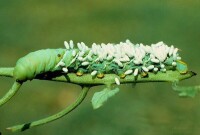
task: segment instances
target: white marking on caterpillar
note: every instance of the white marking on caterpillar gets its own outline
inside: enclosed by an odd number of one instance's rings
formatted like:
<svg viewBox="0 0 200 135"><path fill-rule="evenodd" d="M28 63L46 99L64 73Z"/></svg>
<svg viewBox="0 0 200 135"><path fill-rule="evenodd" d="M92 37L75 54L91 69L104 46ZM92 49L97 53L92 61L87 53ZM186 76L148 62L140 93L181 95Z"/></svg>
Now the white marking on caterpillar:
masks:
<svg viewBox="0 0 200 135"><path fill-rule="evenodd" d="M173 58L176 59L178 50L178 48L175 48L173 52Z"/></svg>
<svg viewBox="0 0 200 135"><path fill-rule="evenodd" d="M123 67L123 64L117 59L112 60L117 64L119 65L117 66Z"/></svg>
<svg viewBox="0 0 200 135"><path fill-rule="evenodd" d="M132 61L135 63L133 64L139 65L140 63L140 62L136 60Z"/></svg>
<svg viewBox="0 0 200 135"><path fill-rule="evenodd" d="M54 67L57 68L60 66L65 66L65 63L61 61Z"/></svg>
<svg viewBox="0 0 200 135"><path fill-rule="evenodd" d="M103 55L101 55L98 57L100 59L98 60L102 62L104 58Z"/></svg>
<svg viewBox="0 0 200 135"><path fill-rule="evenodd" d="M123 56L125 57L118 59L122 62L126 62L130 61L129 57L126 55Z"/></svg>
<svg viewBox="0 0 200 135"><path fill-rule="evenodd" d="M118 78L115 78L115 81L117 85L120 85L120 82Z"/></svg>
<svg viewBox="0 0 200 135"><path fill-rule="evenodd" d="M158 71L158 68L155 68L153 69L155 73L156 72Z"/></svg>
<svg viewBox="0 0 200 135"><path fill-rule="evenodd" d="M92 50L90 50L87 56L90 56L90 58L93 54Z"/></svg>
<svg viewBox="0 0 200 135"><path fill-rule="evenodd" d="M160 70L163 72L166 72L166 69L164 68Z"/></svg>
<svg viewBox="0 0 200 135"><path fill-rule="evenodd" d="M141 49L143 48L140 48L138 44L137 44L135 48L135 50L134 57L137 62L138 62L139 65L140 63L141 64L143 59L145 56L146 55L144 50ZM134 63L136 64L137 64L137 63Z"/></svg>
<svg viewBox="0 0 200 135"><path fill-rule="evenodd" d="M134 76L137 76L139 71L137 68L134 70Z"/></svg>
<svg viewBox="0 0 200 135"><path fill-rule="evenodd" d="M65 46L67 50L71 48L70 47L67 41L64 41L64 46Z"/></svg>
<svg viewBox="0 0 200 135"><path fill-rule="evenodd" d="M157 63L161 62L157 59L155 59L157 58L151 59L151 62Z"/></svg>
<svg viewBox="0 0 200 135"><path fill-rule="evenodd" d="M150 71L149 70L149 69L143 66L142 69L146 72Z"/></svg>
<svg viewBox="0 0 200 135"><path fill-rule="evenodd" d="M75 57L76 55L76 50L73 50L72 52L72 56Z"/></svg>
<svg viewBox="0 0 200 135"><path fill-rule="evenodd" d="M108 62L109 61L113 59L113 56L109 54L107 58Z"/></svg>
<svg viewBox="0 0 200 135"><path fill-rule="evenodd" d="M75 62L78 56L78 54L75 54L77 55L73 58L75 59L72 59L72 60L69 65L70 65Z"/></svg>
<svg viewBox="0 0 200 135"><path fill-rule="evenodd" d="M79 62L80 61L84 61L84 58L82 57L78 57Z"/></svg>
<svg viewBox="0 0 200 135"><path fill-rule="evenodd" d="M123 67L123 65L119 60L117 64L119 65L117 66Z"/></svg>
<svg viewBox="0 0 200 135"><path fill-rule="evenodd" d="M154 65L151 65L147 67L150 71L151 70L154 68Z"/></svg>
<svg viewBox="0 0 200 135"><path fill-rule="evenodd" d="M69 44L71 49L75 48L74 47L74 44L72 40L70 40Z"/></svg>
<svg viewBox="0 0 200 135"><path fill-rule="evenodd" d="M83 51L79 52L79 56L82 57L85 53L86 52Z"/></svg>
<svg viewBox="0 0 200 135"><path fill-rule="evenodd" d="M153 59L155 59L155 56L152 54L150 54L150 58Z"/></svg>
<svg viewBox="0 0 200 135"><path fill-rule="evenodd" d="M133 70L128 70L123 74L128 75L133 73Z"/></svg>
<svg viewBox="0 0 200 135"><path fill-rule="evenodd" d="M174 50L174 48L173 44L170 48L169 52L169 56L171 56L172 55Z"/></svg>
<svg viewBox="0 0 200 135"><path fill-rule="evenodd" d="M65 66L65 63L61 61L59 63L60 66Z"/></svg>
<svg viewBox="0 0 200 135"><path fill-rule="evenodd" d="M162 64L160 65L162 69L166 67L164 66L166 65Z"/></svg>
<svg viewBox="0 0 200 135"><path fill-rule="evenodd" d="M172 62L172 66L176 66L178 64L176 62Z"/></svg>
<svg viewBox="0 0 200 135"><path fill-rule="evenodd" d="M79 43L77 43L77 46L80 51L82 50L82 45Z"/></svg>
<svg viewBox="0 0 200 135"><path fill-rule="evenodd" d="M168 46L166 46L163 42L159 42L156 44L151 45L152 49L152 54L155 55L156 58L161 62L162 62L167 58L168 52Z"/></svg>
<svg viewBox="0 0 200 135"><path fill-rule="evenodd" d="M94 76L98 73L97 72L96 70L92 72L91 71L91 75Z"/></svg>
<svg viewBox="0 0 200 135"><path fill-rule="evenodd" d="M94 59L90 56L87 56L87 58L90 62L91 61Z"/></svg>
<svg viewBox="0 0 200 135"><path fill-rule="evenodd" d="M99 57L95 59L95 62L98 62L99 61Z"/></svg>
<svg viewBox="0 0 200 135"><path fill-rule="evenodd" d="M62 68L62 69L66 74L68 71L68 69L66 68Z"/></svg>
<svg viewBox="0 0 200 135"><path fill-rule="evenodd" d="M92 49L93 54L97 55L96 43L93 43L92 46L91 51Z"/></svg>
<svg viewBox="0 0 200 135"><path fill-rule="evenodd" d="M175 59L180 60L181 60L181 56L180 58L179 56Z"/></svg>
<svg viewBox="0 0 200 135"><path fill-rule="evenodd" d="M85 66L89 65L89 62L86 61L84 62L80 65Z"/></svg>
<svg viewBox="0 0 200 135"><path fill-rule="evenodd" d="M88 48L85 44L84 42L81 42L82 47L82 51L87 51L88 49Z"/></svg>

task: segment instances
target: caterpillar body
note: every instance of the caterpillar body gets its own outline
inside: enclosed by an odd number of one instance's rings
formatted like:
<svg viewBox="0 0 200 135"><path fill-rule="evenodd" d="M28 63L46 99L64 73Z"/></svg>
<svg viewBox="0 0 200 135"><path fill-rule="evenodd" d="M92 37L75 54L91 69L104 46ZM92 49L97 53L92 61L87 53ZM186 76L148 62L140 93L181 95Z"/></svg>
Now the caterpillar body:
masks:
<svg viewBox="0 0 200 135"><path fill-rule="evenodd" d="M159 42L150 46L146 46L142 44L138 44L134 45L128 40L119 44L104 44L98 45L94 43L91 48L87 47L83 42L77 44L77 48L74 48L74 44L71 40L70 43L64 42L66 49L49 49L41 50L34 52L30 53L17 61L14 71L14 76L16 80L20 81L24 81L33 79L36 75L51 71L52 72L56 71L61 70L65 73L73 72L80 76L85 73L89 73L93 76L97 76L99 78L103 78L105 73L111 74L112 73L119 75L121 78L125 78L126 75L131 75L137 76L140 72L140 75L144 77L148 75L148 72L153 72L155 73L159 71L164 72L167 70L177 70L183 74L187 72L187 66L184 62L180 61L181 58L178 53L178 49L173 46L169 47L162 42Z"/></svg>

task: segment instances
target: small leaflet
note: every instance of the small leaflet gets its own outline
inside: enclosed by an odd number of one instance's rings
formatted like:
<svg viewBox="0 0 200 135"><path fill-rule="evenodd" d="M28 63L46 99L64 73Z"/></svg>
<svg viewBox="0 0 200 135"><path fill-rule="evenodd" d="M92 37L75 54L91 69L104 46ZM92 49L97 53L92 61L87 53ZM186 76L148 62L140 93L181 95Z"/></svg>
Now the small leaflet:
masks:
<svg viewBox="0 0 200 135"><path fill-rule="evenodd" d="M200 86L187 86L189 87L185 86L180 86L176 85L179 83L177 82L173 82L172 85L173 90L174 90L179 93L179 96L182 97L195 97L199 90L200 90Z"/></svg>
<svg viewBox="0 0 200 135"><path fill-rule="evenodd" d="M119 92L119 88L112 89L112 90L108 88L104 88L102 91L94 93L94 94L91 101L92 103L93 109L97 109L101 107L108 99L112 97L117 93Z"/></svg>

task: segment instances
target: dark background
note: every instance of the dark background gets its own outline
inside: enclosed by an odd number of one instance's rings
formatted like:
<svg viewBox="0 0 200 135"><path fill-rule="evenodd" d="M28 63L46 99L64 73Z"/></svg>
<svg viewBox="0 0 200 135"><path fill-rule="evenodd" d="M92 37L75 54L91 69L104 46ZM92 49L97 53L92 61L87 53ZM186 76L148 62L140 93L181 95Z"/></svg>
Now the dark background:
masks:
<svg viewBox="0 0 200 135"><path fill-rule="evenodd" d="M12 67L19 58L32 51L47 48L58 48L63 47L63 41L72 39L76 42L84 41L89 47L93 42L116 43L129 39L135 43L151 44L159 41L163 41L169 45L174 45L181 49L181 55L184 61L188 64L190 69L198 73L200 70L199 64L200 22L200 1L196 0L143 0L139 1L133 0L125 0L121 1L109 0L94 1L90 0L80 1L66 0L59 0L55 1L51 0L0 0L0 67ZM96 87L92 89L84 102L72 113L61 119L43 126L40 126L18 134L25 135L45 134L50 135L62 135L66 134L75 135L112 135L110 134L121 135L199 135L200 131L200 109L199 94L194 98L180 98L172 89L170 83L147 83L134 86L130 85L120 85L121 91L101 108L97 110L93 111L90 101L95 91L99 91L104 87ZM18 94L8 103L0 108L0 131L4 134L10 134L4 128L17 124L39 119L55 113L62 109L74 101L80 91L80 87L69 84L35 80L30 82L25 83ZM15 80L2 77L0 80L0 96L3 96ZM182 82L181 85L195 85L200 84L199 80L199 76Z"/></svg>

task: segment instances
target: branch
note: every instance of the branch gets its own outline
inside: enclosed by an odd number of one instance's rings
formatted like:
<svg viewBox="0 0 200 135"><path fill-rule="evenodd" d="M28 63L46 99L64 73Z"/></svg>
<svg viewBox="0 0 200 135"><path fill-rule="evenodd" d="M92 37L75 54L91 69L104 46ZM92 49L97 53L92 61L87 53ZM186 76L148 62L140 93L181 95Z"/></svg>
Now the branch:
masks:
<svg viewBox="0 0 200 135"><path fill-rule="evenodd" d="M4 104L10 100L18 91L20 88L22 84L23 83L19 82L15 81L11 89L5 94L3 98L0 99L0 106Z"/></svg>
<svg viewBox="0 0 200 135"><path fill-rule="evenodd" d="M168 71L165 73L159 72L155 74L153 73L148 73L148 77L143 77L139 76L135 78L133 75L129 75L127 76L123 79L119 79L121 84L126 83L136 83L155 82L173 82L178 80L179 81L190 78L195 75L197 74L191 71L190 71L186 74L181 74L177 71ZM85 84L92 85L111 84L115 84L115 78L119 78L119 76L115 74L105 74L104 78L101 79L97 78L91 78L93 77L89 74L86 74L80 77L73 73L68 73L70 74L60 76L58 77L48 79L48 80L53 81L67 82L77 84ZM38 79L45 80L44 78L36 78Z"/></svg>
<svg viewBox="0 0 200 135"><path fill-rule="evenodd" d="M65 109L56 114L53 115L43 119L28 123L14 126L12 127L7 128L7 129L13 131L11 132L23 131L31 128L37 126L45 124L58 119L66 115L72 111L80 105L81 103L85 98L89 89L89 87L85 86L84 86L81 93L80 94L76 101Z"/></svg>
<svg viewBox="0 0 200 135"><path fill-rule="evenodd" d="M0 76L13 77L13 72L14 68L10 67L6 68L0 68Z"/></svg>

